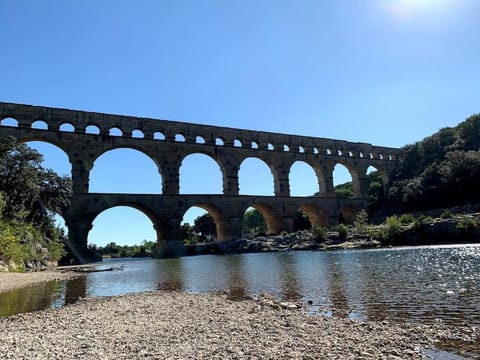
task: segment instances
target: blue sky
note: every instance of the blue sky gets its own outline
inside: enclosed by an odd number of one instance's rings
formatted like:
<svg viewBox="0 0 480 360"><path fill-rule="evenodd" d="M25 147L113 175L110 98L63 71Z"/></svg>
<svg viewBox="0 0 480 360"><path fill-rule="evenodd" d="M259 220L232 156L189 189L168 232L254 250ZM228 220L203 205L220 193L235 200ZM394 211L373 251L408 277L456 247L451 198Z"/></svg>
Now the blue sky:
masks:
<svg viewBox="0 0 480 360"><path fill-rule="evenodd" d="M350 140L389 146L401 146L421 139L442 127L454 125L480 109L480 31L477 20L480 4L477 0L268 0L249 1L221 0L130 1L116 0L76 1L70 0L16 1L0 0L1 68L0 101L177 120L198 123ZM143 191L147 193L161 191L159 175L151 162L133 151L119 150L108 154L96 163L91 175L91 191ZM135 243L154 237L152 225L143 215L132 210L114 209L98 216L88 241L101 245L107 242ZM207 159L193 159L181 169L182 192L219 192L217 169ZM252 175L266 170L257 164L244 164L240 179L242 193L268 193L271 189L268 171L252 184ZM315 183L309 169L299 166L292 174L292 192L303 196L315 191ZM69 173L68 160L61 154L42 145L47 165L62 173ZM209 176L201 181L192 175L198 166ZM340 172L335 176L340 183L347 177Z"/></svg>

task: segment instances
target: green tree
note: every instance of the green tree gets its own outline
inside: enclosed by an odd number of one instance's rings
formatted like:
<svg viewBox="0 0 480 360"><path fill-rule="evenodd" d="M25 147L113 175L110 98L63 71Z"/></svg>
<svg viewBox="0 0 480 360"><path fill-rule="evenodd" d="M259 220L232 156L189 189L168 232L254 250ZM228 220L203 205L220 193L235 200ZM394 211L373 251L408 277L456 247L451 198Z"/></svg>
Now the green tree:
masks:
<svg viewBox="0 0 480 360"><path fill-rule="evenodd" d="M335 185L334 191L337 197L342 198L350 198L354 197L353 188L352 189L352 184L351 182L347 182L347 183L337 185L336 187Z"/></svg>
<svg viewBox="0 0 480 360"><path fill-rule="evenodd" d="M300 210L295 213L294 222L294 231L311 229L313 227L312 226L307 214L304 211Z"/></svg>
<svg viewBox="0 0 480 360"><path fill-rule="evenodd" d="M245 213L242 219L242 232L245 234L255 234L264 233L268 230L264 218L260 212L255 209L248 209Z"/></svg>
<svg viewBox="0 0 480 360"><path fill-rule="evenodd" d="M194 219L194 231L199 234L199 238L204 241L210 238L216 238L217 234L216 229L216 225L213 218L210 214L206 213Z"/></svg>
<svg viewBox="0 0 480 360"><path fill-rule="evenodd" d="M1 200L0 223L3 240L0 246L0 259L9 262L22 263L36 261L56 261L64 254L63 243L66 234L55 226L54 213L67 206L71 195L71 182L69 178L56 175L53 171L42 168L42 156L36 151L22 144L16 144L13 138L5 137L0 139L0 186Z"/></svg>

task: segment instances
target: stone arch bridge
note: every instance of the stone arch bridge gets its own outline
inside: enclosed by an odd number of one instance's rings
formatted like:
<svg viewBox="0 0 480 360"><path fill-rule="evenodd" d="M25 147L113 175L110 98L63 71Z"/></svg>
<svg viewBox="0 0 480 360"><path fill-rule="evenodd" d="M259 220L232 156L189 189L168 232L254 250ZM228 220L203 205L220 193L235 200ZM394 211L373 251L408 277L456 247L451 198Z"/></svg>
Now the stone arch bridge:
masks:
<svg viewBox="0 0 480 360"><path fill-rule="evenodd" d="M43 141L57 146L67 154L72 167L73 194L70 205L62 214L69 230L70 248L81 262L85 261L88 234L97 215L110 208L121 205L133 207L145 213L151 220L157 233L159 254L175 253L182 249L178 234L184 213L193 205L207 210L214 218L219 242L241 237L241 220L246 208L253 207L260 211L266 220L269 234L292 230L295 212L301 208L308 216L313 226L337 223L340 214L347 219L367 204L367 192L366 173L369 166L375 167L382 176L384 186L388 183L392 172L401 155L399 149L332 139L229 128L170 121L0 102L0 136L13 136L18 142ZM89 192L89 175L96 159L106 152L118 148L131 148L142 152L154 161L162 178L162 195L153 195L94 193ZM205 154L215 160L221 170L223 178L223 194L213 195L185 195L179 193L179 170L183 159L193 153ZM251 157L258 158L266 163L271 171L274 181L274 196L259 196L239 195L239 169L243 160ZM298 160L310 165L318 178L319 196L301 197L290 196L289 175L291 166ZM350 172L355 197L347 199L335 197L333 182L333 170L336 164L343 164Z"/></svg>

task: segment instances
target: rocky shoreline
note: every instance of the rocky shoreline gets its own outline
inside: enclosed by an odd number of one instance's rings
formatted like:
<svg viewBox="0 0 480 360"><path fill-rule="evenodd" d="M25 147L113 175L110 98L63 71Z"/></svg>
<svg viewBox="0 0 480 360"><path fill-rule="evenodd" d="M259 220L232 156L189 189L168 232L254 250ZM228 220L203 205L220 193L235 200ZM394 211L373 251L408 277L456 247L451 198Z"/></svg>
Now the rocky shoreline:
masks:
<svg viewBox="0 0 480 360"><path fill-rule="evenodd" d="M408 246L450 244L475 243L480 241L480 213L471 213L445 218L431 218L425 222L399 224L396 233L390 235L388 225L383 224L377 225L364 224L364 231L359 231L353 226L345 226L344 235L337 231L326 231L320 236L309 230L300 230L293 233L284 233L277 235L265 235L245 237L241 239L221 242L214 242L186 245L188 255L215 254L236 254L243 253L318 250L322 251L348 249L364 249L397 246ZM462 227L462 221L471 226L467 228Z"/></svg>
<svg viewBox="0 0 480 360"><path fill-rule="evenodd" d="M266 252L296 251L315 250L363 249L370 248L377 248L382 246L381 242L365 236L350 236L346 238L341 238L337 232L328 232L328 239L318 239L309 231L304 230L288 234L258 236L236 240L220 242L216 242L187 246L188 255L213 254L234 254L243 253Z"/></svg>
<svg viewBox="0 0 480 360"><path fill-rule="evenodd" d="M440 325L433 326L355 321L349 319L310 316L296 306L279 306L269 299L230 301L224 295L204 294L189 294L174 292L157 291L149 293L127 295L118 297L86 299L62 308L17 315L0 319L0 359L56 359L71 358L94 359L129 359L133 358L178 359L233 359L256 358L275 359L294 358L311 359L422 359L425 351L432 348L444 338L473 340L477 335L472 329L445 329Z"/></svg>

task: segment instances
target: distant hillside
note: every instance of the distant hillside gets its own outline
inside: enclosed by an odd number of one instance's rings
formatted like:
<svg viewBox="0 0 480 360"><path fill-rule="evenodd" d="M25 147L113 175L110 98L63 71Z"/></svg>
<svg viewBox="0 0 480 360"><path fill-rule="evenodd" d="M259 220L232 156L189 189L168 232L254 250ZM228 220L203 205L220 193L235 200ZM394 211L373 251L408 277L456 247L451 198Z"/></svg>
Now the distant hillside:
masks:
<svg viewBox="0 0 480 360"><path fill-rule="evenodd" d="M480 202L480 113L470 117L455 127L451 128L444 128L432 135L416 143L404 147L404 157L397 168L390 186L386 194L385 205L406 211L414 211L434 208L454 206Z"/></svg>

